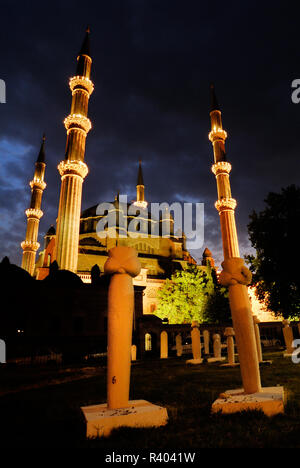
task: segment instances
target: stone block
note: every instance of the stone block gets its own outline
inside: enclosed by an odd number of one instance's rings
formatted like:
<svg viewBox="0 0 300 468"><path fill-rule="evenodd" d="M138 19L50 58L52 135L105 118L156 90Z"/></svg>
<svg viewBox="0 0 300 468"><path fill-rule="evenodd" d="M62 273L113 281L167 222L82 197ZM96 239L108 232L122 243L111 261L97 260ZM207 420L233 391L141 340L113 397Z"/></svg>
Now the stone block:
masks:
<svg viewBox="0 0 300 468"><path fill-rule="evenodd" d="M260 392L249 394L245 394L243 389L229 390L221 394L217 400L216 399L212 406L212 412L232 413L251 410L261 410L268 416L272 416L284 412L284 391L283 387L279 386L277 387L263 387Z"/></svg>
<svg viewBox="0 0 300 468"><path fill-rule="evenodd" d="M112 409L108 409L107 404L91 405L92 406L81 407L86 423L86 437L105 437L109 436L112 430L121 427L137 427L141 428L152 427L159 427L167 424L168 416L166 408L161 407L144 400L131 400L127 408Z"/></svg>

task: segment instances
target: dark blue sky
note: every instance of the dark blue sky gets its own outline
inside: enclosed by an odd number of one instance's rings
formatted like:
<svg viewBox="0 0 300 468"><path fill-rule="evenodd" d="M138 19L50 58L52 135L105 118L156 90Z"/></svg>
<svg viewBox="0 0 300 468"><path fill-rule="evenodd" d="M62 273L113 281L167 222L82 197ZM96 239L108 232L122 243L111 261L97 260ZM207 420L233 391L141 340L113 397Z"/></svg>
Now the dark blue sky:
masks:
<svg viewBox="0 0 300 468"><path fill-rule="evenodd" d="M250 251L247 232L250 211L263 209L263 201L268 193L299 182L299 148L300 106L291 102L291 82L300 76L299 12L287 2L214 2L166 0L100 0L93 2L1 2L1 61L0 78L5 80L7 88L7 104L0 104L0 199L1 209L0 258L7 254L17 264L21 263L20 242L24 239L26 226L25 209L29 206L30 190L28 183L31 179L43 132L46 132L46 188L41 205L45 216L41 219L39 241L43 243L43 235L57 217L60 180L56 167L64 156L66 135L63 121L70 111L71 96L67 81L75 73L76 59L87 23L91 26L92 78L96 88L90 99L89 114L93 127L87 138L86 161L90 170L83 187L83 209L103 201L111 201L118 190L134 198L138 160L142 158L147 201L196 201L205 203L205 245L211 249L219 264L222 257L218 214L214 207L216 196L216 182L210 170L213 159L211 144L207 138L210 128L208 91L210 81L214 82L223 114L223 124L228 133L227 156L233 167L231 175L232 192L238 203L236 214L242 255Z"/></svg>

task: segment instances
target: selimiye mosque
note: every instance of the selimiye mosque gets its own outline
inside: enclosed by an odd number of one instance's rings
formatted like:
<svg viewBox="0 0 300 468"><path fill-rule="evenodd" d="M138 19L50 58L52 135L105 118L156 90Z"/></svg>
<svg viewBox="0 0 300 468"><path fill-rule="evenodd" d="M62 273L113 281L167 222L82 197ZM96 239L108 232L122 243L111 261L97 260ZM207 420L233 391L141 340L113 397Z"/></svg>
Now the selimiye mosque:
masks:
<svg viewBox="0 0 300 468"><path fill-rule="evenodd" d="M65 157L58 165L58 170L61 177L60 195L56 227L51 226L44 237L44 245L37 255L40 245L38 241L39 222L44 213L41 209L43 192L46 188L45 177L46 162L45 155L45 136L43 136L41 147L35 164L34 177L30 182L31 192L31 200L29 208L25 211L27 218L27 227L25 239L21 244L23 252L22 267L39 281L48 276L51 263L56 261L60 269L68 270L76 274L86 283L91 283L91 269L96 264L103 273L109 249L117 245L124 245L136 248L142 266L141 273L134 280L135 285L144 286L143 314L154 314L158 303L158 291L174 270L183 269L190 265L195 265L204 270L210 267L215 267L212 253L205 247L200 266L186 248L186 239L184 233L174 233L174 221L170 212L166 209L155 219L148 213L147 206L146 188L141 160L137 167L136 198L133 204L137 207L136 214L130 214L129 204L123 202L118 193L110 203L110 209L100 213L98 204L81 212L83 183L89 171L85 158L86 139L92 123L88 117L88 105L95 86L90 78L91 74L92 60L90 50L90 32L88 27L77 59L76 73L69 82L72 97L70 114L64 120L67 135ZM255 297L254 292L250 290L253 312L263 322L275 320L273 316L265 311ZM131 236L125 235L136 216L139 235ZM108 215L111 222L105 233L99 231L99 222Z"/></svg>

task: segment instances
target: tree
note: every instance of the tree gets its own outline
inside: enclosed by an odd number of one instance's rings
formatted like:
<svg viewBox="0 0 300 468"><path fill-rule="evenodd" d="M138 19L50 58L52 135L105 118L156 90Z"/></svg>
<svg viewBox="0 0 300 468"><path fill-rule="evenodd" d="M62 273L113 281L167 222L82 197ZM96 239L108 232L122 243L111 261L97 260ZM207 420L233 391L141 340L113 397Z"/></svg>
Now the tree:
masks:
<svg viewBox="0 0 300 468"><path fill-rule="evenodd" d="M248 229L249 235L252 245L256 250L256 256L250 255L246 257L253 275L253 283L256 287L256 294L259 300L265 303L267 310L271 311L277 316L282 316L286 318L298 318L300 314L300 278L299 271L300 253L298 227L300 219L300 188L292 185L284 189L279 193L269 193L265 201L267 207L260 213L252 212Z"/></svg>
<svg viewBox="0 0 300 468"><path fill-rule="evenodd" d="M205 271L193 265L184 270L175 272L171 277L171 279L167 279L164 285L159 292L159 302L158 307L155 313L159 317L163 319L168 318L170 324L187 323L191 323L194 319L200 322L207 321L213 321L210 313L217 304L217 300L215 300L215 305L212 299L217 289L216 286L217 279L213 269L209 268ZM219 295L223 295L226 289L221 287L217 290ZM217 310L214 316L217 317Z"/></svg>
<svg viewBox="0 0 300 468"><path fill-rule="evenodd" d="M229 303L228 292L228 288L221 285L218 281L217 274L215 269L211 269L210 274L212 278L213 284L213 291L208 295L203 315L203 321L218 324L231 323L231 312Z"/></svg>

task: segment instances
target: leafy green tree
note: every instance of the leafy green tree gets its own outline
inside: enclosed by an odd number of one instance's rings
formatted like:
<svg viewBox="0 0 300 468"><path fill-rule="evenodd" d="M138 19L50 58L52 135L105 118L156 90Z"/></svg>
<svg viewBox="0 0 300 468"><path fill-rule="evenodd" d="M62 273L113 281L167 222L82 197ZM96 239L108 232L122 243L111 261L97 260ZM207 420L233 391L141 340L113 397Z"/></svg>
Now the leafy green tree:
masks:
<svg viewBox="0 0 300 468"><path fill-rule="evenodd" d="M228 288L221 285L218 281L216 271L215 269L212 269L208 272L211 276L213 284L213 290L207 297L203 315L203 321L217 324L221 324L232 323L231 314L228 296Z"/></svg>
<svg viewBox="0 0 300 468"><path fill-rule="evenodd" d="M211 298L215 295L217 279L213 269L209 268L205 271L193 265L184 270L178 271L173 274L170 279L167 279L164 285L159 292L159 303L155 314L162 319L168 318L170 324L187 323L191 323L194 319L200 322L207 321L214 321L213 317L217 317L217 310L215 316L211 317L209 311L212 311L214 304ZM218 294L222 295L224 292L220 286Z"/></svg>
<svg viewBox="0 0 300 468"><path fill-rule="evenodd" d="M277 316L282 316L286 318L298 318L300 314L300 279L299 270L300 254L298 229L300 218L300 188L292 185L284 189L279 193L269 193L265 201L267 207L260 213L252 212L248 229L249 235L252 245L256 250L256 256L250 255L246 257L253 275L253 283L256 287L256 294L259 300L265 303L267 310L271 311Z"/></svg>

